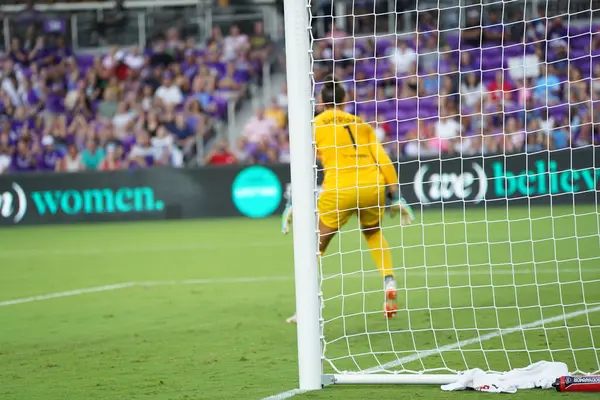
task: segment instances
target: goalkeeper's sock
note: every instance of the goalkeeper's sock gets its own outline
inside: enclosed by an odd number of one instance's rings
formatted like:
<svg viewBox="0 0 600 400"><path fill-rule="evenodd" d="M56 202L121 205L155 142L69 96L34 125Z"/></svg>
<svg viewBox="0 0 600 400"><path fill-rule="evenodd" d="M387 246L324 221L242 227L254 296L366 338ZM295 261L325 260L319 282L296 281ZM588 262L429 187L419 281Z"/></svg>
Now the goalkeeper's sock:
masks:
<svg viewBox="0 0 600 400"><path fill-rule="evenodd" d="M381 229L376 229L365 236L368 247L376 265L384 277L393 276L393 272L391 251L389 250L387 241L386 241Z"/></svg>

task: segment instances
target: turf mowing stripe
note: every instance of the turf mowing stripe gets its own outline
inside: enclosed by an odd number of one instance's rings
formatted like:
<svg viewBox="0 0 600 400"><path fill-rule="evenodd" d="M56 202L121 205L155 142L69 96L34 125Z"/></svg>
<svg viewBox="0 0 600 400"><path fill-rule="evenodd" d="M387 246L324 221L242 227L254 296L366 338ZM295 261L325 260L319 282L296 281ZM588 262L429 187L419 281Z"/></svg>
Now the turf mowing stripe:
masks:
<svg viewBox="0 0 600 400"><path fill-rule="evenodd" d="M42 250L36 249L23 249L3 250L0 254L0 259L5 259L29 257L63 256L70 255L93 255L116 254L145 253L164 253L182 251L205 250L231 249L231 244L227 243L215 244L194 244L167 246L156 246L144 248L135 247L91 248L74 248ZM254 242L256 243L236 244L236 248L258 248L291 246L291 244L286 242Z"/></svg>
<svg viewBox="0 0 600 400"><path fill-rule="evenodd" d="M79 295L89 293L108 291L116 290L124 288L131 287L137 285L133 282L128 282L124 283L94 287L54 293L24 298L5 301L0 302L0 307L7 306L51 299Z"/></svg>
<svg viewBox="0 0 600 400"><path fill-rule="evenodd" d="M261 399L264 400L281 400L289 398L307 391L299 389L294 389L292 390L291 390L274 395Z"/></svg>
<svg viewBox="0 0 600 400"><path fill-rule="evenodd" d="M293 276L262 276L257 277L217 278L209 278L178 280L164 281L131 282L79 289L36 296L12 300L0 301L0 307L58 298L67 297L90 293L109 291L138 286L144 287L155 286L184 285L219 284L240 283L259 283L281 281L289 281L293 280ZM427 271L423 269L414 269L405 271L407 275L421 275L425 273L430 276L443 276L490 275L490 271ZM530 274L533 270L516 271L504 270L492 272L492 273L501 275ZM361 279L366 275L378 276L379 272L374 272L356 273L345 275L345 278L350 278ZM539 270L536 274L557 273L553 270ZM579 269L561 269L561 272L579 272ZM337 278L340 274L335 274L324 278L327 279Z"/></svg>
<svg viewBox="0 0 600 400"><path fill-rule="evenodd" d="M379 372L407 363L415 361L431 356L440 354L444 352L458 349L466 346L484 342L496 338L521 331L522 330L534 328L560 321L566 320L594 312L600 311L600 305L594 307L540 320L506 329L502 329L497 332L490 333L474 338L461 341L456 343L443 346L437 349L433 349L427 350L386 363L379 366L366 369L361 372L368 373L374 373Z"/></svg>

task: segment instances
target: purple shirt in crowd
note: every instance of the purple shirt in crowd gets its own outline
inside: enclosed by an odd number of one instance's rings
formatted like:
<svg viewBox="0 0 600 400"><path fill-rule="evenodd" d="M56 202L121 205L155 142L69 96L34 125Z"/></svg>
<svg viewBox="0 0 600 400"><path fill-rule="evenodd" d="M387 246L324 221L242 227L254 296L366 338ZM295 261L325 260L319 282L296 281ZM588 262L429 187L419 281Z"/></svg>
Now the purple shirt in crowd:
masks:
<svg viewBox="0 0 600 400"><path fill-rule="evenodd" d="M64 113L65 111L64 100L65 92L65 82L61 80L55 80L49 82L45 108L52 113Z"/></svg>
<svg viewBox="0 0 600 400"><path fill-rule="evenodd" d="M15 172L22 172L35 171L37 167L38 163L38 156L33 153L29 153L29 154L25 156L15 153L12 158L10 169Z"/></svg>
<svg viewBox="0 0 600 400"><path fill-rule="evenodd" d="M55 171L57 163L64 157L64 154L60 151L56 149L46 150L42 153L41 160L40 169L46 171Z"/></svg>

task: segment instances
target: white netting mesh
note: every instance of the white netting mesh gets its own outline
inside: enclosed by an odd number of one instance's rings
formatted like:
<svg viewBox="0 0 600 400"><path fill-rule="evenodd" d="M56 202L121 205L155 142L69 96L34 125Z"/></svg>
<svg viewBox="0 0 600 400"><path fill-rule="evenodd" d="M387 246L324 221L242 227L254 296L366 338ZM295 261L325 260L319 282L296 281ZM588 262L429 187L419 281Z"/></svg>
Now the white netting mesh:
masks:
<svg viewBox="0 0 600 400"><path fill-rule="evenodd" d="M382 280L361 237L358 219L351 219L321 259L321 275L324 353L327 371L385 372L394 371L413 373L462 370L475 367L497 371L520 367L539 360L564 360L575 373L600 373L600 244L597 190L600 122L600 3L593 1L490 1L462 0L459 7L455 1L319 1L313 0L311 24L313 90L318 93L328 72L344 84L350 98L345 108L372 124L398 168L403 196L412 204L418 218L411 227L401 228L397 221L386 220L383 232L392 248L396 276L399 286L399 311L395 319L385 320L382 310L383 294ZM322 110L317 100L314 112Z"/></svg>

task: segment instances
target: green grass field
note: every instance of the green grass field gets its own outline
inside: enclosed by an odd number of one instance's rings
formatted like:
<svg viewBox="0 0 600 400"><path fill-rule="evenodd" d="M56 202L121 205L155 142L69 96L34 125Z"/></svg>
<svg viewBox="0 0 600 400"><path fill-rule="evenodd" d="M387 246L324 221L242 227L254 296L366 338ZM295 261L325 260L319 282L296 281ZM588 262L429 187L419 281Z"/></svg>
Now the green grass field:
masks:
<svg viewBox="0 0 600 400"><path fill-rule="evenodd" d="M294 311L294 296L291 237L280 236L278 218L260 220L238 219L0 229L0 399L259 399L298 387L295 328L282 322ZM427 209L410 228L386 227L386 235L394 252L402 309L394 320L383 319L381 282L354 222L331 245L329 254L323 261L324 318L328 360L325 371L366 369L386 365L388 370L461 370L476 367L499 370L524 366L533 361L552 358L567 362L571 370L598 371L600 354L600 248L597 212L593 207L536 208L492 209L442 211ZM335 387L294 397L300 399L371 399L390 398L429 399L492 398L480 393L443 393L437 386ZM549 398L561 395L552 391L524 391L513 398ZM444 346L445 352L414 354Z"/></svg>

